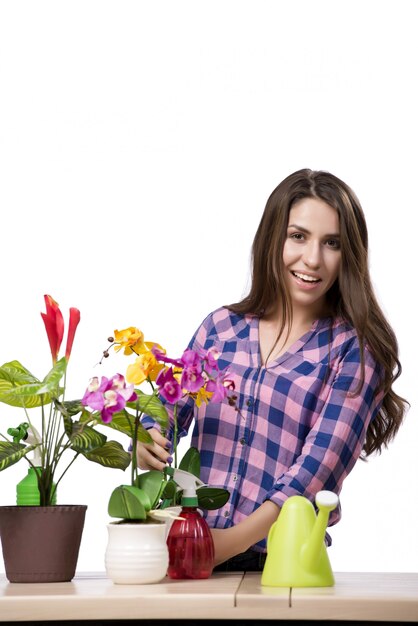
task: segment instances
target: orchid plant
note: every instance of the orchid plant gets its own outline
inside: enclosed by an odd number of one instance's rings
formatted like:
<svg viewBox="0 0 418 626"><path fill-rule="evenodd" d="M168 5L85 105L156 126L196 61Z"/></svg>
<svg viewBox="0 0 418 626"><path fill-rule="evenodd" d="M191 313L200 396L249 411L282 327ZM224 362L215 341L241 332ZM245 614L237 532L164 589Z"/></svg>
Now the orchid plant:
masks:
<svg viewBox="0 0 418 626"><path fill-rule="evenodd" d="M24 458L35 469L38 483L40 507L55 504L57 486L70 467L80 455L89 460L110 468L126 469L130 465L131 458L118 441L108 441L106 436L94 429L96 422L80 401L67 401L65 397L67 369L73 346L76 330L80 320L80 311L74 307L70 309L65 355L59 358L65 330L64 318L57 302L49 295L45 295L46 312L41 314L45 327L52 357L52 367L43 379L38 379L16 359L0 366L0 401L10 406L23 408L26 420L7 429L8 437L0 432L0 472ZM118 378L113 385L115 389L111 391L116 399L120 397L124 400L127 392ZM29 458L32 451L35 458ZM36 408L37 414L32 416Z"/></svg>
<svg viewBox="0 0 418 626"><path fill-rule="evenodd" d="M103 358L108 357L111 346L117 352L121 350L128 356L135 355L135 361L127 367L126 378L119 373L111 378L92 378L81 403L93 411L90 417L130 436L132 443L131 484L118 486L111 495L108 509L109 515L127 521L144 521L164 516L167 507L178 502L181 491L169 473L153 470L141 473L138 468L136 452L137 442L153 444L153 440L141 421L144 413L154 419L165 435L169 429L173 439L174 467L177 468L177 441L178 437L177 420L178 402L188 397L192 397L199 407L202 403L227 401L234 404L234 383L228 376L227 370L220 370L218 366L218 353L213 349L202 351L187 349L179 359L171 359L159 344L145 341L143 333L137 327L130 327L120 331L115 329L114 337L109 337L110 346L103 352ZM230 494L225 490L202 486L197 489L200 507L208 509L220 508L228 499ZM197 449L189 448L179 465L179 469L191 472L198 478L200 473L200 458ZM151 393L146 393L139 388L145 382L149 387ZM169 405L173 406L172 412L167 410Z"/></svg>

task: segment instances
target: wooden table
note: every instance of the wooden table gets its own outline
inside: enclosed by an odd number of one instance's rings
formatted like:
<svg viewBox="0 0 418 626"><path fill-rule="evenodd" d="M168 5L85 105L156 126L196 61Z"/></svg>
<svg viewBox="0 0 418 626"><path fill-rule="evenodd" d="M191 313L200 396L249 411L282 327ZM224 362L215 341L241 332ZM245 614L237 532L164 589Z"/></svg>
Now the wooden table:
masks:
<svg viewBox="0 0 418 626"><path fill-rule="evenodd" d="M322 588L270 588L260 586L261 575L257 573L216 573L208 580L174 581L167 579L155 585L116 585L106 578L104 573L78 573L71 583L9 584L4 576L0 576L0 622L25 622L32 621L47 622L88 620L97 623L103 620L116 620L113 625L128 620L152 620L155 625L160 620L189 620L220 619L289 622L296 620L318 620L378 622L418 622L418 573L335 573L336 583L334 587Z"/></svg>

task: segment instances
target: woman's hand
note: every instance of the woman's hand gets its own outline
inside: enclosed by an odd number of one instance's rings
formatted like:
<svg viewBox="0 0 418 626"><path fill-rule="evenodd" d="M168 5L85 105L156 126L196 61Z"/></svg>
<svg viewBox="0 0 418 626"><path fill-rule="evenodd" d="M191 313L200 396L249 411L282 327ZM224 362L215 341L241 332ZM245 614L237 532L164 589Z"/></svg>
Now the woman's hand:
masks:
<svg viewBox="0 0 418 626"><path fill-rule="evenodd" d="M245 551L249 547L246 543L246 541L243 542L239 532L239 526L235 526L227 529L211 529L211 532L214 544L215 551L214 566L216 566L232 557Z"/></svg>
<svg viewBox="0 0 418 626"><path fill-rule="evenodd" d="M215 553L215 566L223 562L236 555L246 551L249 547L255 544L267 536L271 526L276 520L280 511L279 507L271 501L265 501L260 507L237 525L224 529L210 529L214 543Z"/></svg>
<svg viewBox="0 0 418 626"><path fill-rule="evenodd" d="M137 444L137 459L138 467L143 470L157 470L162 471L168 462L173 461L168 450L171 444L169 440L162 436L160 432L155 428L148 429L148 431L154 442L153 444L146 444L139 442Z"/></svg>

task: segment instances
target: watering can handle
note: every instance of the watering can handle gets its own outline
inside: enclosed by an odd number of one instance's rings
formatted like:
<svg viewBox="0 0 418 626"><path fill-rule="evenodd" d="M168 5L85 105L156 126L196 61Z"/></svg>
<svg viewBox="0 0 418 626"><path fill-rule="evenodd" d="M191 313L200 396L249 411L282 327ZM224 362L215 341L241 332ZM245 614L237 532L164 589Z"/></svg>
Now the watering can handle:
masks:
<svg viewBox="0 0 418 626"><path fill-rule="evenodd" d="M275 529L277 523L277 519L272 525L268 533L266 546L267 548L267 553L269 550L269 545L272 541L274 539L272 539Z"/></svg>

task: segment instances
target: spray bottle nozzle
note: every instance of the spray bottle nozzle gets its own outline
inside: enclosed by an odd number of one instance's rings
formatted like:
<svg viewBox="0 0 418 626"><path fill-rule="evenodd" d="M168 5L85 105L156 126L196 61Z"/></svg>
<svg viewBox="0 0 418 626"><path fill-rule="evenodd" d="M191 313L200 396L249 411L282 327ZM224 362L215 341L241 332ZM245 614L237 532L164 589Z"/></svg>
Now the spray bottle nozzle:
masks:
<svg viewBox="0 0 418 626"><path fill-rule="evenodd" d="M182 488L183 492L181 502L182 506L198 507L198 500L196 492L196 487L204 484L201 480L189 472L182 470L173 468L168 466L166 469L167 474L172 477L175 482Z"/></svg>
<svg viewBox="0 0 418 626"><path fill-rule="evenodd" d="M41 437L39 433L34 426L31 425L27 422L23 422L16 428L9 428L7 431L8 434L13 437L13 443L19 443L23 440L25 443L36 446L33 452L33 466L41 466L41 458L39 450L39 446L41 442Z"/></svg>
<svg viewBox="0 0 418 626"><path fill-rule="evenodd" d="M7 430L7 434L13 437L13 442L15 443L19 443L22 439L26 440L28 436L29 423L25 422L23 422L16 428L10 428Z"/></svg>

